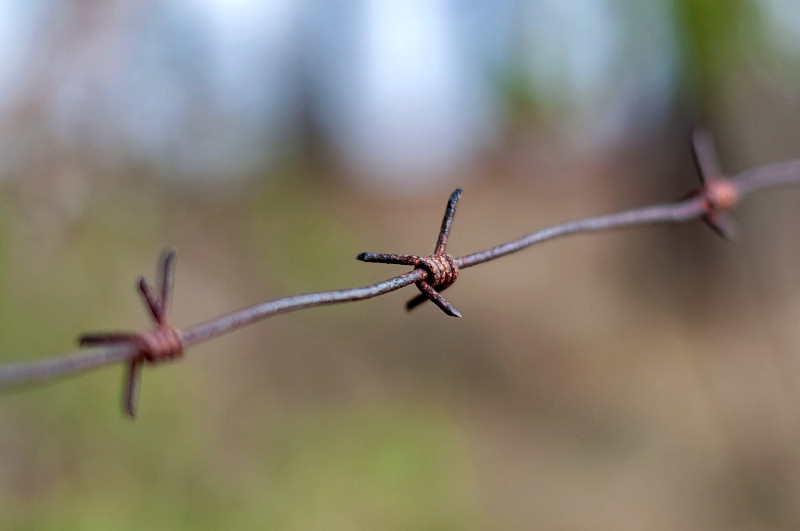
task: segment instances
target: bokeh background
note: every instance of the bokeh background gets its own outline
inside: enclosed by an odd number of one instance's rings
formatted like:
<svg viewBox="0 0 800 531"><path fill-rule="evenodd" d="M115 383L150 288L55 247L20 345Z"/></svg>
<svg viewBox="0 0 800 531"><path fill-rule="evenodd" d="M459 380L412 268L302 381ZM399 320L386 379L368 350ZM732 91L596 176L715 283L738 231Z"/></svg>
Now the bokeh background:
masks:
<svg viewBox="0 0 800 531"><path fill-rule="evenodd" d="M167 245L179 249L174 321L183 327L262 300L308 291L366 285L403 270L354 261L361 250L425 254L432 248L446 200L454 186L465 187L448 249L456 256L474 252L561 221L681 198L697 186L688 151L689 128L700 123L714 132L724 167L730 172L800 156L800 7L796 0L524 0L183 1L0 1L0 361L34 360L70 350L81 331L148 327L133 281L140 273L152 277L157 255ZM465 316L449 319L430 304L407 315L403 307L413 288L361 303L282 315L190 350L184 361L145 371L138 419L132 423L120 413L120 366L0 394L0 527L7 529L785 529L800 527L800 283L799 192L788 190L759 193L735 212L743 227L737 244L720 241L700 223L570 237L463 272L447 297Z"/></svg>

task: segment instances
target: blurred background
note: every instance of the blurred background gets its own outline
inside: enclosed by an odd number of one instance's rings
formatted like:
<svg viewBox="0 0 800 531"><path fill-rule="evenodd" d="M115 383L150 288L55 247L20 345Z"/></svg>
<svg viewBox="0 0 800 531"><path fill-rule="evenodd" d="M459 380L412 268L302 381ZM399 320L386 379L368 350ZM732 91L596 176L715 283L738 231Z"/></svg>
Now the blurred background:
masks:
<svg viewBox="0 0 800 531"><path fill-rule="evenodd" d="M72 350L81 331L148 327L133 281L139 273L152 277L161 248L178 248L174 322L185 327L237 308L288 294L372 284L404 269L354 261L360 251L426 254L432 249L448 195L457 185L465 189L447 250L458 257L562 221L681 198L697 187L687 142L692 125L705 125L715 134L723 165L729 173L800 156L800 6L795 0L519 0L187 1L0 1L0 362L29 361ZM414 287L370 301L279 316L192 349L183 361L145 371L138 419L132 423L120 413L120 366L0 394L0 527L7 529L787 529L800 527L800 372L798 191L759 193L736 211L742 238L735 244L721 241L700 223L567 238L463 272L447 297L465 316L451 320L429 304L407 315L403 306Z"/></svg>

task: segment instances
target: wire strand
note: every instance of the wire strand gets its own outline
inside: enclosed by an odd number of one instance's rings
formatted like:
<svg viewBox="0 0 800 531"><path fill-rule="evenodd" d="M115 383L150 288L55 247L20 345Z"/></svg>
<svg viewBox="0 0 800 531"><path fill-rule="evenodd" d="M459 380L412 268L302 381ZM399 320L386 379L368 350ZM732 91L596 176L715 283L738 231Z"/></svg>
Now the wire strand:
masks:
<svg viewBox="0 0 800 531"><path fill-rule="evenodd" d="M711 219L715 213L714 206L701 191L691 198L677 203L653 205L611 214L575 220L545 228L491 248L454 259L455 266L462 269L485 263L523 250L539 243L570 235L661 224L681 223L697 219ZM309 293L284 297L234 311L178 332L184 346L189 347L235 330L246 325L281 314L304 309L369 299L383 295L413 284L424 282L429 273L418 267L410 271L368 286ZM101 346L30 362L13 363L0 366L0 387L54 379L104 366L133 360L143 353L135 341ZM744 172L726 182L733 186L739 200L757 191L775 187L800 184L800 159L758 167ZM460 189L451 196L436 249L443 248L450 231L450 225ZM161 295L166 310L171 303L170 294L172 283L171 269L165 265L165 272L161 272L163 287ZM371 255L363 252L359 257ZM709 187L704 177L704 187Z"/></svg>

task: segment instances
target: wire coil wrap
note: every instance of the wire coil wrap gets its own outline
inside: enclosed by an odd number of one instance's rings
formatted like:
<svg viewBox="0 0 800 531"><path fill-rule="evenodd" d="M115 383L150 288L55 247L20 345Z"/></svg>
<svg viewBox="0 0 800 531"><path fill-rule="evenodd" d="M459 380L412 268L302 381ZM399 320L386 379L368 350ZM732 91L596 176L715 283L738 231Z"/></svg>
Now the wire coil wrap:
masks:
<svg viewBox="0 0 800 531"><path fill-rule="evenodd" d="M184 349L184 345L180 332L175 328L164 326L159 326L138 336L138 342L141 348L143 356L148 363L156 363L173 360L182 356Z"/></svg>
<svg viewBox="0 0 800 531"><path fill-rule="evenodd" d="M415 268L425 270L428 274L425 282L440 291L452 285L457 279L459 270L454 259L450 254L442 253L419 258L419 263Z"/></svg>

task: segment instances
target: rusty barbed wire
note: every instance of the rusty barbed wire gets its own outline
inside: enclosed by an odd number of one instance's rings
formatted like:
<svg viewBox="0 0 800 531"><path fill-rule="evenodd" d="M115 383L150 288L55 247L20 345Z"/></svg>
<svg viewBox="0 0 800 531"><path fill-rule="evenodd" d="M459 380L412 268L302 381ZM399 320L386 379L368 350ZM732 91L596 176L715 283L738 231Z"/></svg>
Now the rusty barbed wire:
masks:
<svg viewBox="0 0 800 531"><path fill-rule="evenodd" d="M155 325L150 331L139 333L120 332L83 334L79 339L79 346L90 346L124 344L133 345L138 349L138 353L130 358L126 372L123 395L123 405L126 413L131 417L135 417L137 400L142 367L145 362L153 364L176 359L183 355L184 345L180 331L171 326L169 315L171 304L174 281L174 271L176 255L174 250L163 251L160 261L158 284L160 296L156 296L144 277L139 278L138 287Z"/></svg>
<svg viewBox="0 0 800 531"><path fill-rule="evenodd" d="M123 399L125 412L131 417L135 417L137 394L143 365L178 359L187 348L258 321L281 314L309 308L370 299L415 284L421 293L407 303L409 311L429 299L450 316L461 317L460 313L439 294L457 281L460 270L488 262L520 251L539 243L572 234L587 233L657 224L674 224L701 219L718 235L731 240L737 229L728 212L751 193L770 188L800 184L800 159L758 167L728 179L721 172L710 135L698 130L692 138L692 152L701 187L681 201L638 208L601 216L580 219L545 228L483 251L456 258L445 252L461 190L457 189L449 199L433 254L426 256L373 253L361 253L356 258L362 261L414 266L412 270L378 283L360 287L308 293L284 297L234 311L182 330L173 327L169 319L174 275L175 251L168 251L161 255L157 297L144 279L140 277L138 287L154 322L152 330L139 333L119 333L87 334L79 338L81 346L92 348L37 361L0 365L0 387L53 379L117 363L127 362Z"/></svg>
<svg viewBox="0 0 800 531"><path fill-rule="evenodd" d="M448 315L456 317L462 317L460 313L442 297L439 293L454 283L458 275L458 268L453 257L445 252L458 200L462 194L462 189L458 188L450 196L443 219L441 228L433 254L425 257L414 255L405 255L374 253L362 253L357 256L358 260L378 263L408 265L415 266L415 270L421 270L426 272L425 278L416 282L417 287L422 293L407 303L407 309L411 310L426 300L431 300Z"/></svg>

